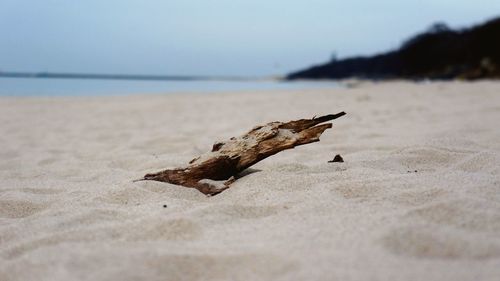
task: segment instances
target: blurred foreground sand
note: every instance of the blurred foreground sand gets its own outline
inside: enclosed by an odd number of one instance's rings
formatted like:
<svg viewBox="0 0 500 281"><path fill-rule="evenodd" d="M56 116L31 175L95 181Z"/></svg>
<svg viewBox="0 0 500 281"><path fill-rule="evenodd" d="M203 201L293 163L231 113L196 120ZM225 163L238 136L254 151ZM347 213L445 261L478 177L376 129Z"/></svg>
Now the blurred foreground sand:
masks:
<svg viewBox="0 0 500 281"><path fill-rule="evenodd" d="M473 83L453 82L418 84L404 82L362 83L352 88L317 90L220 94L152 95L123 97L51 98L0 98L0 280L406 280L500 280L500 82ZM131 182L146 173L183 165L195 156L208 150L215 141L242 134L257 124L278 120L283 121L342 111L349 115L334 121L334 127L323 134L320 142L283 152L260 163L222 194L209 198L195 190L157 182ZM326 163L340 153L346 163Z"/></svg>

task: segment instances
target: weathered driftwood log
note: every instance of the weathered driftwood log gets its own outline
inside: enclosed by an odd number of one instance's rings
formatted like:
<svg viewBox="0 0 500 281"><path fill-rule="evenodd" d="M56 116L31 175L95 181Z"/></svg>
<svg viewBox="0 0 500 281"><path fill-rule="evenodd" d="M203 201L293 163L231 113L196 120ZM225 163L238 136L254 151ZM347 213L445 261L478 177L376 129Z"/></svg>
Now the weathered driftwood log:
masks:
<svg viewBox="0 0 500 281"><path fill-rule="evenodd" d="M238 138L232 138L228 141L215 143L211 151L191 160L186 168L170 169L155 173L145 175L142 180L152 180L170 183L195 188L206 195L214 195L228 188L235 180L235 176L242 171L262 160L281 151L302 145L319 141L320 135L327 129L332 127L332 123L317 125L340 117L346 112L309 119L304 119L287 122L272 122L262 126L258 126Z"/></svg>

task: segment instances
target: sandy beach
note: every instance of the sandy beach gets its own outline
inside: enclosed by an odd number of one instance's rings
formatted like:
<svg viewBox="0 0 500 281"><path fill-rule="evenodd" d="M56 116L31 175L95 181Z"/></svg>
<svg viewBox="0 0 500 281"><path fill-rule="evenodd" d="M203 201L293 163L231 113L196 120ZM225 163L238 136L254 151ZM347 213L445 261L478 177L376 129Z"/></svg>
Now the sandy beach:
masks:
<svg viewBox="0 0 500 281"><path fill-rule="evenodd" d="M122 97L0 97L0 280L384 280L500 280L500 81L414 83L397 81L380 83L350 83L348 87L314 90L200 94L139 95ZM320 142L282 152L257 164L229 189L214 197L208 197L194 189L150 181L132 182L147 173L185 165L192 158L210 149L214 142L243 134L256 125L278 120L285 121L344 111L347 115L333 122L333 128L324 132ZM345 163L326 163L337 154L342 154Z"/></svg>

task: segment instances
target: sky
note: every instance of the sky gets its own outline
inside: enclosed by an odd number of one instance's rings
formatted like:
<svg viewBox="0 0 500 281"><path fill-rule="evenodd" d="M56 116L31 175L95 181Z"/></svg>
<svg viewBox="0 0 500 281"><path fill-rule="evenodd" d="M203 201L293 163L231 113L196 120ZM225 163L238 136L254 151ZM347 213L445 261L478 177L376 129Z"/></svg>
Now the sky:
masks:
<svg viewBox="0 0 500 281"><path fill-rule="evenodd" d="M466 27L500 15L500 0L463 1L457 0L422 0L418 1L390 0L367 1L353 0L336 1L332 0L183 0L176 1L162 0L89 0L81 1L59 0L0 0L0 71L32 71L93 73L187 75L221 75L256 76L281 75L316 64L328 61L334 52L340 58L356 55L370 55L396 48L406 39L436 22L444 22L454 28Z"/></svg>

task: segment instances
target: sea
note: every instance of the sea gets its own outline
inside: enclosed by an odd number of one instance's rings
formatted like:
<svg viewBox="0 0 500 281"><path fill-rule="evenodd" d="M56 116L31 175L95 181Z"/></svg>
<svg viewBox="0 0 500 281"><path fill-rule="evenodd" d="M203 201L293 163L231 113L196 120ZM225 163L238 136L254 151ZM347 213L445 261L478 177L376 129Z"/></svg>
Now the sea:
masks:
<svg viewBox="0 0 500 281"><path fill-rule="evenodd" d="M15 96L19 97L30 96L104 96L150 94L189 93L211 93L257 91L266 90L290 90L313 89L338 87L338 83L331 81L304 81L262 80L222 81L216 80L185 80L177 81L173 80L169 81L129 80L79 79L39 78L12 78L0 77L0 96Z"/></svg>

